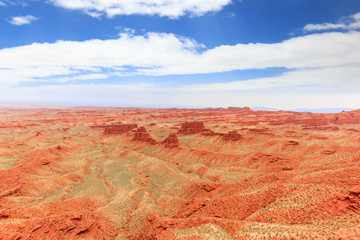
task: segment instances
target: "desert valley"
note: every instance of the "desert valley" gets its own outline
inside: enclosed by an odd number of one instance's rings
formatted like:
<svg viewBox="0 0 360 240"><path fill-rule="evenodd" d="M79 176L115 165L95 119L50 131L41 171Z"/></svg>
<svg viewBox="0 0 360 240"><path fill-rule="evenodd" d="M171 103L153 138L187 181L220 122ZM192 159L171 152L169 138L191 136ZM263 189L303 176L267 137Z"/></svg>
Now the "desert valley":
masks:
<svg viewBox="0 0 360 240"><path fill-rule="evenodd" d="M97 108L45 109L26 109L0 108L0 239L130 239L225 239L360 239L360 110L346 111L334 114L318 114L307 112L271 111L254 111L248 108L228 108L189 109Z"/></svg>

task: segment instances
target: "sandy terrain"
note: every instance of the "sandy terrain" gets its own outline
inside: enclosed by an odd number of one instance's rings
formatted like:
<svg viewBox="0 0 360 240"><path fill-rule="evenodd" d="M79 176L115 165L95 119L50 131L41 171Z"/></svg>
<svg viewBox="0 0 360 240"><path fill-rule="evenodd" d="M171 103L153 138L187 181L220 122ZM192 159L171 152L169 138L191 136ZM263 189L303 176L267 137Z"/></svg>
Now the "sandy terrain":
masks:
<svg viewBox="0 0 360 240"><path fill-rule="evenodd" d="M360 110L330 114L253 111L247 108L207 109L70 109L18 109L2 108L0 112L0 239L194 239L360 239Z"/></svg>

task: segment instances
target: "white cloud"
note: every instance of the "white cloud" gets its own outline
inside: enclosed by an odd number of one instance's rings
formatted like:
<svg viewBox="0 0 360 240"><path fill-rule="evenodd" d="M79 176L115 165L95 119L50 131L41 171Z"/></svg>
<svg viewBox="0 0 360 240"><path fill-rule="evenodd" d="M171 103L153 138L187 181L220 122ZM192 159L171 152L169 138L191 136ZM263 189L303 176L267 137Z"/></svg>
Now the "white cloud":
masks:
<svg viewBox="0 0 360 240"><path fill-rule="evenodd" d="M0 1L0 6L6 6L6 4L4 2Z"/></svg>
<svg viewBox="0 0 360 240"><path fill-rule="evenodd" d="M360 12L349 17L343 18L337 23L331 23L313 24L309 24L304 27L303 30L308 32L313 31L320 31L335 30L339 29L346 30L355 30L360 29Z"/></svg>
<svg viewBox="0 0 360 240"><path fill-rule="evenodd" d="M184 59L184 61L173 64L168 64L160 68L144 70L143 72L156 75L204 73L219 72L250 69L260 69L274 67L297 68L312 68L343 65L355 63L360 60L360 47L358 43L360 40L360 32L351 32L349 33L331 33L317 34L294 38L280 43L270 44L238 44L233 46L223 45L206 51L201 54L195 54L189 59Z"/></svg>
<svg viewBox="0 0 360 240"><path fill-rule="evenodd" d="M212 73L222 72L235 70L260 69L275 67L282 67L290 69L319 68L346 66L360 62L360 32L348 32L346 33L331 33L315 34L294 38L276 44L248 44L224 45L203 51L204 46L191 39L163 33L149 33L144 36L135 36L130 33L122 33L118 39L102 40L90 40L81 42L69 41L60 41L53 43L36 43L29 45L4 49L0 50L0 60L2 64L0 74L0 81L10 83L36 80L40 77L38 71L42 72L44 79L50 81L57 78L72 77L97 73L109 76L150 75L162 75ZM17 77L11 78L9 74L13 74ZM67 74L72 74L72 76L63 76Z"/></svg>
<svg viewBox="0 0 360 240"><path fill-rule="evenodd" d="M324 68L306 69L302 69L286 72L279 76L253 79L247 80L227 82L225 83L216 83L194 84L182 86L176 89L176 91L193 92L207 92L230 91L238 91L273 90L277 88L286 88L290 91L297 91L304 86L311 87L312 91L320 92L327 91L325 92L338 91L346 91L351 88L360 90L360 81L358 77L360 74L360 63L355 65Z"/></svg>
<svg viewBox="0 0 360 240"><path fill-rule="evenodd" d="M22 25L29 24L34 21L38 20L38 18L31 15L26 15L28 16L22 16L12 17L10 18L12 19L8 20L8 22L14 25L18 25L16 26Z"/></svg>
<svg viewBox="0 0 360 240"><path fill-rule="evenodd" d="M353 102L360 91L360 45L360 33L353 31L342 33L338 32L307 35L272 44L248 44L224 45L209 49L191 39L170 34L160 33L149 33L143 36L136 36L130 28L117 39L101 40L90 40L81 42L69 41L60 41L53 43L36 43L29 45L4 49L0 49L0 60L2 64L0 70L0 100L39 100L50 99L57 102L72 101L76 103L80 101L102 104L131 104L160 106L171 105L216 106L240 105L263 106L286 108L295 107L325 107L344 106L353 107L360 102L359 97ZM137 83L125 85L89 84L89 80L99 80L108 78L135 75L161 75L209 73L216 73L235 70L264 69L273 67L282 67L289 70L280 76L224 83L220 78L218 83L182 85L177 87L165 88L158 85ZM44 87L20 87L15 85L27 81L43 81ZM81 85L46 86L47 82L68 82L70 81L82 81ZM290 95L295 96L284 101ZM318 94L321 100L315 100ZM335 95L340 99L334 99Z"/></svg>
<svg viewBox="0 0 360 240"><path fill-rule="evenodd" d="M121 75L139 74L146 68L156 68L160 66L165 66L169 64L174 64L189 60L198 54L195 49L202 46L191 39L177 37L171 34L150 33L145 36L134 36L130 33L123 33L118 39L104 40L91 40L82 42L64 41L59 41L55 43L36 43L29 45L4 49L0 50L0 62L2 62L2 69L0 73L0 82L14 83L24 81L33 81L39 78L38 74L34 69L41 69L41 71L46 71L48 75L42 75L48 79L66 74L61 71L54 71L53 68L63 68L69 71L76 71L80 74L89 74L93 73L91 68L100 69L104 69L103 73L109 76L123 74ZM10 78L8 77L11 72L18 77ZM5 74L6 77L1 77Z"/></svg>
<svg viewBox="0 0 360 240"><path fill-rule="evenodd" d="M162 17L177 18L186 14L198 16L208 12L219 11L226 5L230 4L232 0L154 0L80 0L50 0L51 2L60 7L73 10L80 10L94 17L98 17L105 13L108 17L112 17L116 15L131 15L135 14L144 15L158 15Z"/></svg>
<svg viewBox="0 0 360 240"><path fill-rule="evenodd" d="M95 74L88 74L80 75L72 77L62 77L54 78L53 81L60 82L66 82L80 80L95 80L106 79L110 76L103 74L97 74L93 73Z"/></svg>
<svg viewBox="0 0 360 240"><path fill-rule="evenodd" d="M345 24L341 23L336 24L330 23L325 23L321 24L309 24L304 27L304 30L307 31L321 31L328 30L341 29L345 29L348 27Z"/></svg>

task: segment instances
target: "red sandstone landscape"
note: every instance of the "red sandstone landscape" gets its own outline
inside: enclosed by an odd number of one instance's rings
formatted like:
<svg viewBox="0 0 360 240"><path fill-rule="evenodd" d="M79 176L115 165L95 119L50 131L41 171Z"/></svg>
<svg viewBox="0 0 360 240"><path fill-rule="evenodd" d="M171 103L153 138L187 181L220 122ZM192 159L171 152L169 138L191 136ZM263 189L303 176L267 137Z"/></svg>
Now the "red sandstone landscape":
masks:
<svg viewBox="0 0 360 240"><path fill-rule="evenodd" d="M0 239L131 239L305 239L360 239L360 110L328 114L282 111L255 111L244 108L195 109L92 108L50 109L22 109L6 108L0 109Z"/></svg>

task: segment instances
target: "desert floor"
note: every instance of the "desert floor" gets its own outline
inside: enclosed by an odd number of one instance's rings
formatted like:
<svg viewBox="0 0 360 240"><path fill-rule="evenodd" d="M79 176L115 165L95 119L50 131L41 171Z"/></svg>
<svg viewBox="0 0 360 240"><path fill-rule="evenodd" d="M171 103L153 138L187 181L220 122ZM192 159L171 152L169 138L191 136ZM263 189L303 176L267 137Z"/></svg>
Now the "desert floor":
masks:
<svg viewBox="0 0 360 240"><path fill-rule="evenodd" d="M253 111L247 108L205 109L84 108L58 109L22 109L2 108L0 112L0 239L197 239L360 239L360 110L330 114L320 114L279 111L275 112Z"/></svg>

